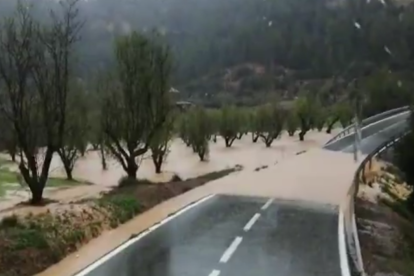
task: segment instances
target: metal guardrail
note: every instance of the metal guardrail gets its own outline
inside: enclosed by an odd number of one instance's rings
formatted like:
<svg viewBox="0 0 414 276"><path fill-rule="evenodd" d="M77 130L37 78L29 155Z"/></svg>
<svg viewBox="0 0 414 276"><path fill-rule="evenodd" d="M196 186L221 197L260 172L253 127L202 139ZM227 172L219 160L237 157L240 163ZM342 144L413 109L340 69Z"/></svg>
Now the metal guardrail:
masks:
<svg viewBox="0 0 414 276"><path fill-rule="evenodd" d="M371 168L373 158L387 149L391 147L410 131L406 130L405 131L398 133L380 145L374 150L366 156L359 166L355 173L353 183L348 191L346 204L343 209L344 219L345 237L348 249L351 271L353 276L365 276L366 274L362 258L358 232L357 229L355 213L355 199L359 190L359 184L366 181L365 176L366 167Z"/></svg>
<svg viewBox="0 0 414 276"><path fill-rule="evenodd" d="M367 126L367 125L375 123L384 119L391 116L408 111L409 111L410 107L409 106L405 106L403 107L397 108L383 112L379 114L372 116L361 121L360 125L363 127ZM350 134L354 132L354 124L351 124L344 129L339 133L330 139L325 145L325 146Z"/></svg>

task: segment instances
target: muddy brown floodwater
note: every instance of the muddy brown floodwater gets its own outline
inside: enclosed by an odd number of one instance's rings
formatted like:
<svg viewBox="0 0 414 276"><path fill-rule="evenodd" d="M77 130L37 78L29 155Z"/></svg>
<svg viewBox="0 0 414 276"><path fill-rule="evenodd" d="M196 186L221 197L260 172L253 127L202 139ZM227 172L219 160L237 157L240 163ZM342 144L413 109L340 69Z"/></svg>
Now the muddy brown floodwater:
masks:
<svg viewBox="0 0 414 276"><path fill-rule="evenodd" d="M175 173L183 179L193 178L204 174L229 168L240 165L247 171L263 166L274 164L292 156L301 151L323 145L332 135L321 132L310 131L307 135L305 141L300 142L297 137L290 137L286 134L274 142L271 148L266 148L262 142L252 143L250 135L243 136L241 140L236 140L231 148L225 148L223 139L219 138L217 143L210 142L209 162L200 162L197 155L179 139L175 139L171 144L170 151L165 163L161 174L155 174L152 162L148 155L142 159L138 174L138 178L150 180L154 182L168 182ZM125 174L122 168L114 159L108 158L108 170L102 171L100 155L95 151L90 151L76 163L73 173L74 178L96 184L89 186L78 186L68 189L48 189L44 192L46 197L65 203L86 198L97 197L102 192L107 191L118 184L119 179ZM3 210L12 208L16 203L29 199L29 192L23 191L0 201L0 217L7 215ZM66 177L59 157L55 155L52 160L50 175L56 177ZM18 212L31 212L36 213L44 211L43 209L26 207ZM13 166L11 170L17 170L17 166ZM53 205L48 207L53 208Z"/></svg>

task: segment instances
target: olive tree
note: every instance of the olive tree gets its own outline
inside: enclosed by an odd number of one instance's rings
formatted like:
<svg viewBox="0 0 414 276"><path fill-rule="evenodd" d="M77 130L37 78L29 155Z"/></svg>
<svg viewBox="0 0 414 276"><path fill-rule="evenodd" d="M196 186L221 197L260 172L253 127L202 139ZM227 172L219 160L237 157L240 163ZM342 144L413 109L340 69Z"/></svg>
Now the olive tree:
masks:
<svg viewBox="0 0 414 276"><path fill-rule="evenodd" d="M189 118L188 114L184 113L185 114L182 114L177 118L176 125L178 135L185 144L189 147L191 146L189 139Z"/></svg>
<svg viewBox="0 0 414 276"><path fill-rule="evenodd" d="M259 138L259 131L257 128L257 110L251 110L248 115L248 119L247 123L250 131L251 133L252 142L255 143L256 143Z"/></svg>
<svg viewBox="0 0 414 276"><path fill-rule="evenodd" d="M317 108L315 109L314 120L314 125L319 132L321 132L326 123L327 118L327 114L324 110L323 108Z"/></svg>
<svg viewBox="0 0 414 276"><path fill-rule="evenodd" d="M300 141L303 141L306 134L311 128L313 124L314 120L314 116L315 112L312 101L310 99L302 97L295 101L295 107L297 111L297 112L300 124L300 130L299 137Z"/></svg>
<svg viewBox="0 0 414 276"><path fill-rule="evenodd" d="M326 112L326 117L327 115L326 122L326 133L330 134L331 133L333 128L335 125L339 120L339 115L337 111L339 105L338 103L328 108Z"/></svg>
<svg viewBox="0 0 414 276"><path fill-rule="evenodd" d="M209 140L211 136L212 130L212 124L211 119L203 108L197 107L190 111L189 115L189 119L188 124L189 122L188 132L189 142L195 153L197 153L201 161L205 161L208 155L209 151Z"/></svg>
<svg viewBox="0 0 414 276"><path fill-rule="evenodd" d="M240 129L241 123L240 118L240 114L237 109L236 107L229 106L225 106L221 111L220 119L219 124L219 132L220 134L223 138L225 142L226 147L231 147L234 141L238 136Z"/></svg>
<svg viewBox="0 0 414 276"><path fill-rule="evenodd" d="M338 105L337 110L337 116L339 117L339 121L342 127L344 128L348 126L352 123L353 118L353 114L352 109L350 104L346 103L342 103Z"/></svg>
<svg viewBox="0 0 414 276"><path fill-rule="evenodd" d="M120 164L130 178L135 178L139 167L137 159L142 157L150 148L151 141L165 122L172 109L169 97L171 66L170 49L160 42L158 35L145 36L136 32L118 38L115 44L116 72L112 79L108 76L108 82L102 87L104 91L101 115L105 146L110 153Z"/></svg>
<svg viewBox="0 0 414 276"><path fill-rule="evenodd" d="M243 108L239 108L237 111L238 113L239 127L239 131L237 135L237 139L240 140L243 136L243 135L247 134L249 130L249 126L248 122L249 118L249 113L247 109Z"/></svg>
<svg viewBox="0 0 414 276"><path fill-rule="evenodd" d="M294 135L297 130L299 126L299 119L297 113L296 115L296 110L292 108L288 112L286 120L286 128L288 133L290 137L294 136Z"/></svg>
<svg viewBox="0 0 414 276"><path fill-rule="evenodd" d="M219 129L220 117L221 114L219 110L213 109L215 110L210 110L209 109L208 114L210 118L211 128L211 138L210 138L215 144L217 141L217 137Z"/></svg>
<svg viewBox="0 0 414 276"><path fill-rule="evenodd" d="M264 143L265 143L266 147L270 147L274 140L279 137L283 130L286 116L285 111L281 107L276 104L272 104L261 107L258 111L256 120L257 128L259 132L259 136Z"/></svg>

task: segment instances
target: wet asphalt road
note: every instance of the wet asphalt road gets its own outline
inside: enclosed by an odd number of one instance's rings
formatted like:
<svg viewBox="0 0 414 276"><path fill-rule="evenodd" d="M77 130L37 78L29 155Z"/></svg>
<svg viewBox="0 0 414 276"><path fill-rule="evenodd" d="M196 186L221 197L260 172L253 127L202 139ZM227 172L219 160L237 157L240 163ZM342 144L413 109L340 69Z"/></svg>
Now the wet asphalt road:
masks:
<svg viewBox="0 0 414 276"><path fill-rule="evenodd" d="M187 211L145 236L86 275L91 276L219 276L340 276L338 241L338 210L333 207L285 201L272 201L266 198L217 195Z"/></svg>

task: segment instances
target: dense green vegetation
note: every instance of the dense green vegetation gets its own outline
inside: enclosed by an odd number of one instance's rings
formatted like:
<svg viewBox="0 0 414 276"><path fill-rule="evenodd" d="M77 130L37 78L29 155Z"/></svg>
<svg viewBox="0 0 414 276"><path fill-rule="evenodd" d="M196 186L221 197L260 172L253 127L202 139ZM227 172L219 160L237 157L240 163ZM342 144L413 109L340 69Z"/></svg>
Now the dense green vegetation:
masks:
<svg viewBox="0 0 414 276"><path fill-rule="evenodd" d="M82 32L82 40L76 47L77 70L75 74L85 80L94 77L97 70L110 68L114 65L113 38L134 30L144 33L156 28L163 36L163 40L169 44L174 62L172 73L172 84L181 91L181 97L216 107L224 103L231 104L254 105L265 102L276 95L290 101L297 95L313 92L321 95L324 104L346 98L353 92L349 84L352 79L358 79L358 89L363 90L368 102L362 110L365 116L406 103L408 96L394 90L410 90L412 82L414 7L409 0L403 6L396 0L381 1L351 0L270 0L266 1L248 0L203 0L199 1L179 0L120 0L115 2L110 0L91 0L79 2L80 17L86 20ZM36 0L35 15L47 19L47 12L57 3L47 0ZM0 13L7 14L14 8L14 1L6 1L0 4ZM388 100L378 103L386 93Z"/></svg>

